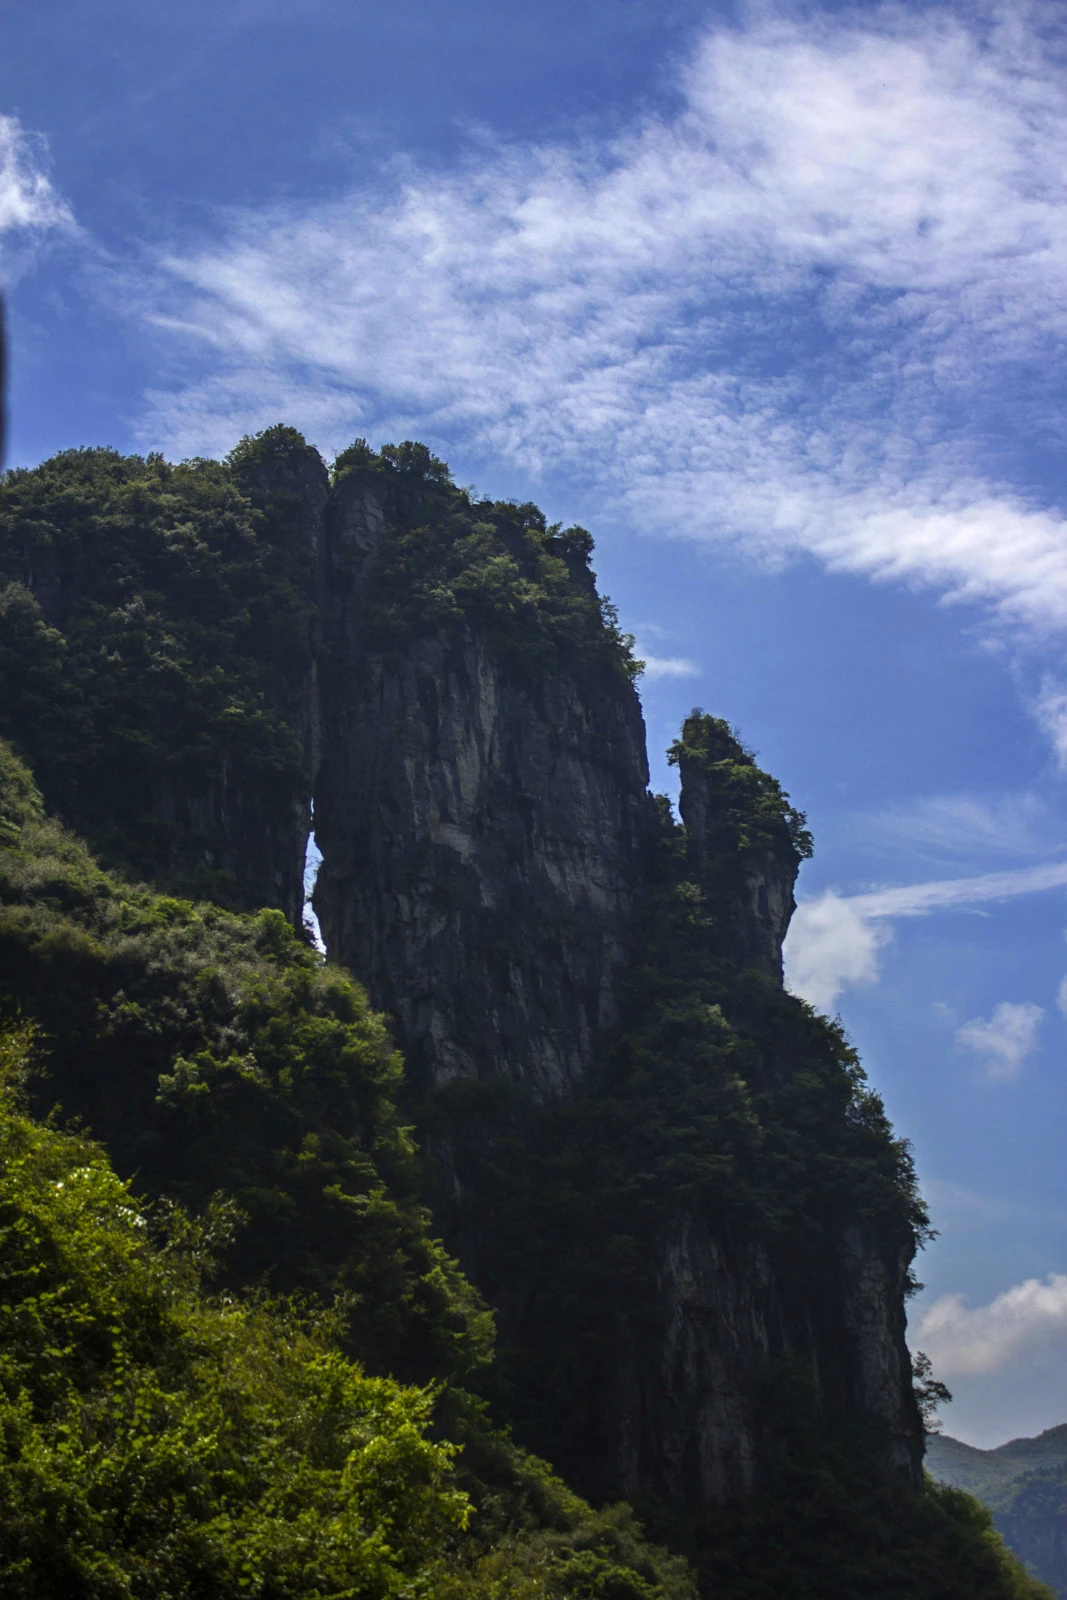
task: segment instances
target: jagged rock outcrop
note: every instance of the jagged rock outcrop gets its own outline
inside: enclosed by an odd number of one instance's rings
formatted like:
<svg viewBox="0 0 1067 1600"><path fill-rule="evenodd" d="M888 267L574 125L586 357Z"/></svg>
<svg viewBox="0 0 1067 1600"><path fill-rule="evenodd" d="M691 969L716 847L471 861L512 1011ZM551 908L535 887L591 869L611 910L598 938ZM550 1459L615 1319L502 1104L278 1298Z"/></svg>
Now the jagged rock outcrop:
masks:
<svg viewBox="0 0 1067 1600"><path fill-rule="evenodd" d="M438 1085L453 1079L503 1075L534 1084L540 1093L562 1092L580 1081L617 1012L617 976L626 954L634 885L634 836L640 821L644 788L637 707L586 701L566 679L529 692L470 634L461 642L422 641L402 664L364 657L347 680L344 709L329 720L326 758L316 800L316 833L325 857L314 900L329 950L369 983L376 1002L395 1015L412 1069Z"/></svg>
<svg viewBox="0 0 1067 1600"><path fill-rule="evenodd" d="M691 1094L686 1114L696 1122L711 1109L725 1131L701 1144L700 1162L734 1164L736 1179L700 1204L664 1194L660 1211L675 1212L648 1241L654 1285L637 1317L623 1310L593 1409L591 1460L599 1458L598 1492L660 1495L705 1506L741 1499L763 1481L779 1443L760 1391L769 1374L798 1362L810 1375L828 1428L863 1415L878 1434L880 1459L888 1476L918 1486L922 1437L912 1391L904 1309L914 1238L893 1194L871 1195L864 1221L857 1194L826 1203L817 1170L823 1152L849 1134L824 1116L825 1105L844 1090L849 1064L831 1035L805 1036L801 1010L782 993L782 945L795 904L793 890L801 860L811 849L804 818L722 722L694 711L670 754L681 774L682 853L675 865L674 904L660 896L668 920L657 928L654 906L641 961L658 973L627 1023L661 1052L684 1052L694 1037L671 1027L671 1012L711 1001L735 1021L709 1017L708 1040L720 1028L724 1054L708 1053L698 1074L729 1092L730 1054L744 1038L746 1086L741 1115L727 1134L724 1112ZM824 1079L812 1108L822 1124L808 1145L794 1085L810 1071ZM764 1129L746 1158L735 1160L752 1094L761 1098ZM802 1151L795 1177L810 1194L791 1194L784 1174ZM759 1141L788 1128L779 1156ZM782 1190L767 1209L757 1193L767 1183Z"/></svg>
<svg viewBox="0 0 1067 1600"><path fill-rule="evenodd" d="M685 827L690 858L702 873L718 870L716 903L728 924L725 939L738 966L753 966L781 983L783 979L782 948L796 904L793 892L802 855L785 819L772 815L763 822L744 802L751 798L745 791L745 776L757 770L749 764L738 765L725 747L712 749L687 747L683 739L675 749L680 778L679 810Z"/></svg>
<svg viewBox="0 0 1067 1600"><path fill-rule="evenodd" d="M471 565L528 561L530 540L552 543L549 529L496 513L482 555L471 555L472 519L433 484L431 458L381 465L362 456L336 484L325 522L326 665L323 672L323 758L316 789L316 832L324 857L314 901L330 954L359 974L396 1021L410 1071L422 1090L505 1079L528 1097L531 1110L514 1155L481 1160L499 1141L499 1128L459 1117L433 1143L442 1176L440 1221L466 1268L496 1299L503 1337L533 1366L536 1350L569 1334L536 1311L558 1269L550 1252L528 1269L521 1222L502 1255L496 1232L509 1204L499 1168L538 1160L562 1135L549 1116L539 1133L537 1108L561 1096L577 1103L599 1094L602 1045L641 1019L622 1007L632 961L665 967L651 994L711 971L751 975L781 997L782 953L800 860L811 848L803 819L722 722L694 713L671 755L680 768L685 878L678 890L700 904L699 933L681 931L675 955L656 955L643 928L652 818L640 707L630 682L601 659L515 648L529 621L511 590L482 609L463 584ZM572 1411L535 1441L597 1495L657 1496L707 1507L742 1498L760 1482L776 1444L758 1400L762 1371L798 1359L813 1373L827 1425L863 1412L881 1429L885 1470L916 1483L921 1449L904 1337L903 1299L910 1249L849 1217L847 1203L820 1219L821 1244L759 1237L759 1229L688 1202L682 1194L642 1245L645 1279L641 1311L605 1308L595 1367L554 1391L549 1376L539 1412ZM785 1086L804 1064L790 1053L787 1024L750 1068ZM567 593L596 598L583 544L562 543ZM617 1138L619 1104L592 1118L589 1138ZM593 1282L598 1250L619 1248L595 1229L584 1245ZM605 1223L639 1239L644 1224L621 1213ZM669 1020L658 1035L657 1050L672 1049Z"/></svg>

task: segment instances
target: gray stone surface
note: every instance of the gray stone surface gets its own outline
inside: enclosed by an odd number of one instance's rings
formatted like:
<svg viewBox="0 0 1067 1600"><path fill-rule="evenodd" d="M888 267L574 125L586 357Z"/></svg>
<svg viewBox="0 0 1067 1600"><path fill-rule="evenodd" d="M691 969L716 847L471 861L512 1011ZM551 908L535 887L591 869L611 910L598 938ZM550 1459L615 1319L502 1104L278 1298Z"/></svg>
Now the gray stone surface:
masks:
<svg viewBox="0 0 1067 1600"><path fill-rule="evenodd" d="M316 797L316 836L324 857L314 903L329 951L368 983L374 1002L394 1015L411 1070L436 1084L501 1075L527 1083L539 1095L561 1092L581 1079L617 1009L617 975L626 957L640 833L648 808L644 728L636 692L619 679L580 683L565 674L524 682L468 630L460 637L415 639L403 653L365 648L358 629L359 573L385 523L385 509L372 493L347 480L334 506L330 524L330 580L336 644L324 690L324 746Z"/></svg>
<svg viewBox="0 0 1067 1600"><path fill-rule="evenodd" d="M561 673L517 676L476 632L424 637L387 650L370 648L360 634L360 585L390 516L385 496L357 477L341 482L327 515L325 590L331 643L323 688L323 756L316 793L316 832L324 857L314 901L329 951L368 984L374 1002L393 1015L410 1070L423 1086L502 1077L525 1086L537 1101L579 1089L614 1018L630 945L648 805L644 730L636 694L618 678L590 682ZM843 1231L816 1282L798 1283L757 1244L729 1252L705 1222L681 1211L663 1239L656 1327L620 1331L599 1397L590 1399L599 1484L606 1494L656 1494L709 1506L745 1496L758 1480L765 1443L754 1420L752 1375L773 1358L801 1352L815 1364L829 1415L868 1409L887 1427L886 1470L917 1480L919 1444L904 1337L903 1290L907 1261L892 1259L858 1227ZM782 839L749 860L725 910L734 957L779 982L799 857L783 828ZM696 858L709 848L718 824L698 774L683 767L682 812ZM452 1241L477 1279L479 1245L461 1237ZM457 1183L446 1141L435 1152ZM478 1218L482 1242L492 1219Z"/></svg>

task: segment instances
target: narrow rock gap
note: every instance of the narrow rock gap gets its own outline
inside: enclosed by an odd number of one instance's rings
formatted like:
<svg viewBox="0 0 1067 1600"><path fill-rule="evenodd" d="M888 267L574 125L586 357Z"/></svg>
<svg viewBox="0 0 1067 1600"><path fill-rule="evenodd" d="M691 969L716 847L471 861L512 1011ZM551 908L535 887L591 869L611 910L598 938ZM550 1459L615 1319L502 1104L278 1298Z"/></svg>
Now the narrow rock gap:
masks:
<svg viewBox="0 0 1067 1600"><path fill-rule="evenodd" d="M322 859L322 854L318 846L314 829L314 810L312 807L312 829L308 836L306 844L303 876L304 898L302 921L305 927L310 933L316 948L325 955L326 948L322 935L320 925L312 904L312 897Z"/></svg>

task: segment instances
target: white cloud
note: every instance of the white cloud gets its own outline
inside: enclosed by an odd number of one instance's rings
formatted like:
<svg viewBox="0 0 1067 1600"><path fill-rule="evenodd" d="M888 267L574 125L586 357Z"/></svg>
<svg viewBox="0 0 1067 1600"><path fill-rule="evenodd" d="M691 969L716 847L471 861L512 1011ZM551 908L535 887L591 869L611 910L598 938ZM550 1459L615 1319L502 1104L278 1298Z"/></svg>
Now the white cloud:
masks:
<svg viewBox="0 0 1067 1600"><path fill-rule="evenodd" d="M688 65L678 114L646 120L612 141L496 148L485 139L451 172L396 166L386 187L356 190L329 202L249 211L228 220L221 241L173 250L141 292L144 314L205 355L202 382L156 398L145 432L182 451L225 448L237 430L288 416L333 446L357 431L428 434L435 443L535 471L562 464L574 489L654 530L735 543L766 560L809 551L833 569L935 587L946 599L980 602L1005 621L1040 630L1067 625L1067 519L987 472L989 419L1022 435L1054 410L1067 326L1061 279L1067 244L1067 85L1062 62L1043 44L1034 12L872 9L709 30Z"/></svg>
<svg viewBox="0 0 1067 1600"><path fill-rule="evenodd" d="M803 902L797 908L785 946L786 985L791 992L804 998L821 1011L829 1011L846 985L876 981L879 972L877 950L889 937L889 931L876 927L870 918L857 911L850 900L839 897L831 891L814 900Z"/></svg>
<svg viewBox="0 0 1067 1600"><path fill-rule="evenodd" d="M1067 1017L1067 975L1061 981L1058 987L1056 1001L1058 1009Z"/></svg>
<svg viewBox="0 0 1067 1600"><path fill-rule="evenodd" d="M1052 862L1025 869L876 890L843 898L831 890L810 900L799 903L784 948L787 987L820 1009L830 1009L846 985L878 980L878 951L891 938L891 931L879 925L893 918L927 915L940 910L961 909L1067 885L1067 862ZM966 1027L991 1026L974 1022Z"/></svg>
<svg viewBox="0 0 1067 1600"><path fill-rule="evenodd" d="M699 676L700 669L697 663L682 657L662 657L651 654L638 647L636 653L645 665L645 676L650 679L664 678L681 679Z"/></svg>
<svg viewBox="0 0 1067 1600"><path fill-rule="evenodd" d="M74 222L70 209L54 188L47 174L48 156L46 143L40 136L27 132L16 117L0 114L0 279L10 282L33 239L48 230L73 230Z"/></svg>
<svg viewBox="0 0 1067 1600"><path fill-rule="evenodd" d="M992 1082L1009 1082L1018 1078L1024 1061L1036 1046L1038 1028L1044 1015L1042 1008L1030 1002L1015 1003L1003 1002L997 1005L990 1019L973 1019L956 1030L956 1040L962 1046L973 1051L983 1059L988 1077Z"/></svg>
<svg viewBox="0 0 1067 1600"><path fill-rule="evenodd" d="M1067 1274L1052 1273L1044 1280L1030 1279L1009 1289L985 1306L970 1309L961 1294L943 1295L925 1310L909 1342L930 1355L936 1373L944 1379L995 1372L1020 1359L1058 1351L1067 1353Z"/></svg>

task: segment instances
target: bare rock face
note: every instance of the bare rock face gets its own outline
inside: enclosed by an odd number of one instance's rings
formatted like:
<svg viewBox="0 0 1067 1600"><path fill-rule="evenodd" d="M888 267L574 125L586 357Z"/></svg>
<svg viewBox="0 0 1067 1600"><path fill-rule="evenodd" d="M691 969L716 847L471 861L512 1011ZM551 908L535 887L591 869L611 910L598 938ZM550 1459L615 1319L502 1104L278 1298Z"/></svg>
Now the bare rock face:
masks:
<svg viewBox="0 0 1067 1600"><path fill-rule="evenodd" d="M744 912L737 925L739 959L781 981L783 976L783 944L796 904L793 892L798 864L794 852L768 852L747 867L744 878Z"/></svg>
<svg viewBox="0 0 1067 1600"><path fill-rule="evenodd" d="M626 955L640 827L648 805L643 723L634 690L612 678L579 683L566 672L532 679L518 672L471 627L415 639L400 653L361 638L360 585L388 521L387 499L363 481L343 480L329 515L329 587L333 600L333 654L324 681L324 752L316 796L316 835L324 856L314 901L329 951L366 981L375 1002L394 1016L411 1071L427 1084L502 1076L528 1085L539 1096L565 1092L580 1082L617 1010L616 979Z"/></svg>
<svg viewBox="0 0 1067 1600"><path fill-rule="evenodd" d="M844 1394L838 1397L841 1411L863 1411L878 1419L884 1432L886 1464L892 1474L918 1485L921 1481L922 1437L911 1389L911 1361L905 1338L906 1325L905 1306L910 1252L888 1250L863 1225L855 1224L842 1229L839 1251L840 1301L846 1349L852 1357L845 1369ZM832 1384L833 1376L827 1373L825 1381Z"/></svg>
<svg viewBox="0 0 1067 1600"><path fill-rule="evenodd" d="M517 657L498 619L505 603L456 615L462 583L443 555L428 584L428 540L465 544L479 535L442 500L435 531L405 499L404 479L361 462L336 483L325 513L323 547L322 756L315 791L315 829L323 857L314 902L330 955L356 973L395 1022L410 1074L422 1091L504 1079L539 1108L597 1093L598 1060L617 1023L630 960L639 949L652 808L639 701L624 677L560 658ZM704 1508L742 1500L763 1481L778 1429L760 1410L760 1374L797 1359L811 1373L827 1423L863 1412L883 1431L885 1471L917 1483L921 1448L904 1337L903 1296L908 1253L854 1224L831 1231L820 1254L801 1259L680 1199L652 1249L654 1283L639 1317L615 1310L602 1361L568 1421L542 1445L595 1496L651 1496ZM759 769L725 724L694 712L677 747L688 869L710 928L707 960L782 989L782 945L795 904L793 889L808 834L776 783ZM433 1147L442 1176L439 1223L470 1274L496 1297L504 1340L522 1349L526 1308L539 1291L493 1239L497 1202L470 1153L499 1135L491 1120L473 1131L459 1123ZM596 597L581 542L563 546L574 594ZM493 559L522 558L524 533L499 525ZM766 1068L786 1082L794 1068L787 1049ZM532 1351L544 1344L544 1326L529 1333Z"/></svg>
<svg viewBox="0 0 1067 1600"><path fill-rule="evenodd" d="M631 1323L617 1334L612 1354L590 1403L592 1444L568 1463L593 1494L641 1499L650 1495L700 1510L740 1502L765 1483L790 1406L812 1403L783 1389L772 1403L762 1391L769 1373L802 1370L811 1373L817 1405L827 1426L864 1416L880 1431L882 1469L888 1477L916 1488L921 1484L922 1433L910 1391L910 1359L904 1337L903 1309L907 1260L891 1257L877 1239L856 1227L845 1227L817 1262L787 1262L756 1240L740 1241L710 1229L706 1219L683 1211L661 1240L658 1263L655 1319Z"/></svg>
<svg viewBox="0 0 1067 1600"><path fill-rule="evenodd" d="M741 1501L758 1485L761 1444L753 1419L749 1393L752 1373L767 1363L774 1348L776 1306L773 1279L765 1255L759 1250L733 1261L701 1220L683 1214L663 1242L658 1279L662 1319L654 1339L631 1339L619 1362L615 1390L606 1397L606 1452L621 1493L631 1498L654 1493L680 1504L711 1506Z"/></svg>

